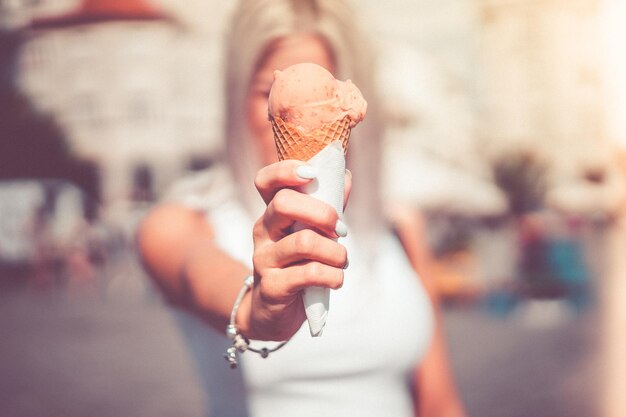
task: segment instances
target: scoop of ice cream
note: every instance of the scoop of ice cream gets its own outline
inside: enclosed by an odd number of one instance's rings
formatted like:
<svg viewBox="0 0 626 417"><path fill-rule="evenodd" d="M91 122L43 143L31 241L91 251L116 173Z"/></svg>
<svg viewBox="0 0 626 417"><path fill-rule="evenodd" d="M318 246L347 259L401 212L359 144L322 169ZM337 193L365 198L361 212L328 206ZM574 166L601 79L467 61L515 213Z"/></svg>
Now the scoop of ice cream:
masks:
<svg viewBox="0 0 626 417"><path fill-rule="evenodd" d="M322 67L311 63L300 63L289 67L282 71L275 71L273 84L269 96L268 108L270 117L278 117L304 131L308 131L318 128L324 124L331 123L349 117L351 128L363 120L367 108L367 104L358 88L349 80L344 82L335 79L332 74Z"/></svg>

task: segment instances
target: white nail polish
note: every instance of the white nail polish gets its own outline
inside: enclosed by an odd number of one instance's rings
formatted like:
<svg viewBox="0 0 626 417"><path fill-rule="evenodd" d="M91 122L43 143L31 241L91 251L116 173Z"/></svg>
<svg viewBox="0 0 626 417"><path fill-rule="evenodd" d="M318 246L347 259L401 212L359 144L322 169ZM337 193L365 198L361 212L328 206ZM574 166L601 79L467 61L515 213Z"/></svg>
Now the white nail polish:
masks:
<svg viewBox="0 0 626 417"><path fill-rule="evenodd" d="M335 229L336 234L340 237L346 237L348 233L348 229L346 225L340 220L338 220L336 224Z"/></svg>
<svg viewBox="0 0 626 417"><path fill-rule="evenodd" d="M297 176L298 176L303 179L314 179L316 178L318 174L317 169L310 165L306 164L297 167L295 171Z"/></svg>

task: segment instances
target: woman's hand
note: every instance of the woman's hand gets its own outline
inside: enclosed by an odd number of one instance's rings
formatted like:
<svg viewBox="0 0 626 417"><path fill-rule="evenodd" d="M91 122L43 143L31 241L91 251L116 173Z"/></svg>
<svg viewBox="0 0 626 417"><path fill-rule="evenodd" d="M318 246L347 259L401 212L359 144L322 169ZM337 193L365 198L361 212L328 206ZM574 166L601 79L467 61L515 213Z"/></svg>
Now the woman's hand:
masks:
<svg viewBox="0 0 626 417"><path fill-rule="evenodd" d="M242 304L237 317L238 326L246 337L263 340L287 340L299 329L306 318L300 292L309 285L336 289L342 287L347 257L346 248L333 240L346 234L347 230L335 210L329 205L303 193L301 189L316 176L312 167L300 161L286 160L266 166L258 172L255 182L257 189L267 205L265 212L256 222L253 230L254 244L253 258L255 285ZM350 174L346 175L345 203L351 186ZM295 222L305 224L308 229L292 232Z"/></svg>

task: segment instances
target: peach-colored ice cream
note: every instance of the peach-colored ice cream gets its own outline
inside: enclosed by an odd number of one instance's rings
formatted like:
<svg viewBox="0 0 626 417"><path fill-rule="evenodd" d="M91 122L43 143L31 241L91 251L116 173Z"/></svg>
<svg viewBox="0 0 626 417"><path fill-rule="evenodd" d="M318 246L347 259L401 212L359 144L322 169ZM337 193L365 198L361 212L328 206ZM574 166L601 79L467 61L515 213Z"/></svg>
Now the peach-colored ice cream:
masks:
<svg viewBox="0 0 626 417"><path fill-rule="evenodd" d="M349 80L344 82L335 79L332 74L322 67L311 63L301 63L288 67L283 71L274 71L274 82L270 92L268 105L270 118L280 117L284 122L294 125L300 130L304 132L316 129L323 125L347 118L350 120L350 129L363 120L367 108L367 104L358 88Z"/></svg>

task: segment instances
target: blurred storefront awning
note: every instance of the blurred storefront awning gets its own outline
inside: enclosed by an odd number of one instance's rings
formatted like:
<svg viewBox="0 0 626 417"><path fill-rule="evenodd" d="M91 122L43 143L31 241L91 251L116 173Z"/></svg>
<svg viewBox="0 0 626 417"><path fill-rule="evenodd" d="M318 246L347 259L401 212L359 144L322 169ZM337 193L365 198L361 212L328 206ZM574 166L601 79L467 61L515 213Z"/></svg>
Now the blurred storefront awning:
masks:
<svg viewBox="0 0 626 417"><path fill-rule="evenodd" d="M171 18L159 9L159 8L144 0L84 0L77 8L67 13L56 16L41 17L33 19L30 25L30 29L48 29L61 28L102 22L115 21L144 21L167 20Z"/></svg>
<svg viewBox="0 0 626 417"><path fill-rule="evenodd" d="M395 151L388 151L386 168L385 193L388 200L400 202L416 206L425 210L445 212L451 214L470 216L497 216L505 213L508 208L506 198L502 191L496 187L494 183L471 172L457 168L418 152L407 152L407 149L400 148Z"/></svg>

